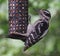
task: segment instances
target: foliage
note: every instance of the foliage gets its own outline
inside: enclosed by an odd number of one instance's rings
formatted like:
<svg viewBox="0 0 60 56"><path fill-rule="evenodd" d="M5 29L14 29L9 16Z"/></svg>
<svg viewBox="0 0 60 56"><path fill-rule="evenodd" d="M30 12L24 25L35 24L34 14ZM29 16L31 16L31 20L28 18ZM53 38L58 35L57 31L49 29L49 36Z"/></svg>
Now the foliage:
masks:
<svg viewBox="0 0 60 56"><path fill-rule="evenodd" d="M38 13L33 9L40 9L38 8L43 9L48 9L51 13L52 18L51 16L51 18L49 30L48 34L40 41L30 48L25 52L22 51L24 46L24 43L22 41L18 40L11 39L7 38L2 38L5 36L0 36L0 56L60 56L60 0L29 0L29 14L31 15L32 23L38 18ZM7 1L9 0L0 0L0 35L3 34L7 34L8 32L8 2Z"/></svg>

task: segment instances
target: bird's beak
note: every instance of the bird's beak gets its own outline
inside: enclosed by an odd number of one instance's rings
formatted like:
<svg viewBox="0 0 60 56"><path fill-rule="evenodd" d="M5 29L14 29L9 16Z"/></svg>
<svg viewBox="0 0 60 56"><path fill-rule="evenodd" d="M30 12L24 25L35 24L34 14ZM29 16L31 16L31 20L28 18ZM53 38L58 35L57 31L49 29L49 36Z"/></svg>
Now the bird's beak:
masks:
<svg viewBox="0 0 60 56"><path fill-rule="evenodd" d="M41 9L37 9L33 8L35 12L36 11L38 14L40 10Z"/></svg>
<svg viewBox="0 0 60 56"><path fill-rule="evenodd" d="M42 9L37 9L39 10L35 10L40 14L42 13Z"/></svg>
<svg viewBox="0 0 60 56"><path fill-rule="evenodd" d="M40 10L42 9L39 9L33 8L34 11L38 13L40 13Z"/></svg>
<svg viewBox="0 0 60 56"><path fill-rule="evenodd" d="M40 9L37 9L36 12L40 13Z"/></svg>

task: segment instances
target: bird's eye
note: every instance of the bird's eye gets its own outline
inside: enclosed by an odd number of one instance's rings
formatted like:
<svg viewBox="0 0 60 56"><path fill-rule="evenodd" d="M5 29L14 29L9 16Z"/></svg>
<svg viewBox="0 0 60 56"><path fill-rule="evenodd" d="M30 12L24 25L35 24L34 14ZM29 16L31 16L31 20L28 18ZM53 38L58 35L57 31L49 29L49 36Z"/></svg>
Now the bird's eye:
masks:
<svg viewBox="0 0 60 56"><path fill-rule="evenodd" d="M47 16L50 16L50 14L46 12L43 13Z"/></svg>
<svg viewBox="0 0 60 56"><path fill-rule="evenodd" d="M50 11L44 11L44 14L49 17L51 17L50 13L48 12Z"/></svg>

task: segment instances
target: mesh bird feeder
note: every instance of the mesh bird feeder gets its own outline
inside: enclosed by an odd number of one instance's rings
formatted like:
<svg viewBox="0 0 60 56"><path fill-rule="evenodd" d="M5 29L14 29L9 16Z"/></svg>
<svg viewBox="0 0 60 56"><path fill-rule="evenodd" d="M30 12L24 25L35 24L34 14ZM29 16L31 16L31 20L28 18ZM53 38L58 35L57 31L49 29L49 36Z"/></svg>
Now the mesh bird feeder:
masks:
<svg viewBox="0 0 60 56"><path fill-rule="evenodd" d="M18 32L23 34L26 33L27 29L28 21L28 0L9 0L9 36L11 38L24 40L23 41L25 40L25 37L14 34L10 34L10 33L14 32Z"/></svg>

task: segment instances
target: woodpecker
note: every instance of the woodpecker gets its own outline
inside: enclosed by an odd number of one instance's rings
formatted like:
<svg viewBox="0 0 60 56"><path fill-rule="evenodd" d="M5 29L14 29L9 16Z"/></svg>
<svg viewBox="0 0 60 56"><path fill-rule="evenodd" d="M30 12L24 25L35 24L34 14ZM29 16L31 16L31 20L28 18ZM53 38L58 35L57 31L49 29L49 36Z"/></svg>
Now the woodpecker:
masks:
<svg viewBox="0 0 60 56"><path fill-rule="evenodd" d="M36 43L41 39L47 34L49 25L49 21L51 17L51 15L49 11L47 10L42 9L38 11L39 13L40 19L37 20L34 24L30 25L29 29L30 27L30 30L27 30L31 32L29 33L28 33L27 37L29 38L26 38L25 45L24 51L25 50L26 50L30 47Z"/></svg>

